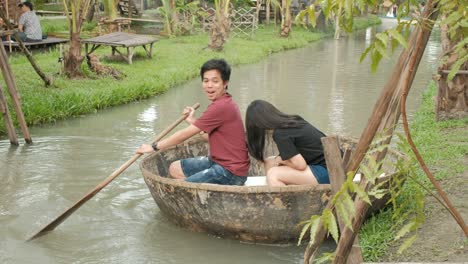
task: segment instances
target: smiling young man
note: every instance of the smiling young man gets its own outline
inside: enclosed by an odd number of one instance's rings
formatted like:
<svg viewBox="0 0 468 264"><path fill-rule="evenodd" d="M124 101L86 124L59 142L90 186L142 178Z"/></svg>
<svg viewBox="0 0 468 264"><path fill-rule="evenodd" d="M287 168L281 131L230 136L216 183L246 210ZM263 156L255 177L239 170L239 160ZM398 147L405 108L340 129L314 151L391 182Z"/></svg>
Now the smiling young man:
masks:
<svg viewBox="0 0 468 264"><path fill-rule="evenodd" d="M202 134L209 142L209 156L190 158L173 162L170 166L169 172L172 177L178 179L183 179L189 182L222 184L227 185L244 185L250 164L246 142L244 128L239 109L237 105L233 100L231 95L227 92L231 69L228 63L221 59L213 59L204 63L200 72L203 90L208 99L212 102L200 118L194 119L194 109L190 107L185 108L185 113L188 113L187 121L189 126L175 133L166 139L156 142L152 145L143 144L136 153L149 153L154 151L163 150L180 143L197 134Z"/></svg>

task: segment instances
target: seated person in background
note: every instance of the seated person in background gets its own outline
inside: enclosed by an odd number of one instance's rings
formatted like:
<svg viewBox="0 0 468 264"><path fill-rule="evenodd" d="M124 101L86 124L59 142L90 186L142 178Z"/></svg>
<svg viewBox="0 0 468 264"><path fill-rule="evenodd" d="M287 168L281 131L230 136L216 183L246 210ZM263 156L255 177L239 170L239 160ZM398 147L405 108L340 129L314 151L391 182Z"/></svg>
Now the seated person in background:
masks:
<svg viewBox="0 0 468 264"><path fill-rule="evenodd" d="M42 30L40 24L39 19L33 10L33 3L26 1L18 5L21 9L21 15L19 19L18 26L18 34L21 40L27 42L42 41Z"/></svg>
<svg viewBox="0 0 468 264"><path fill-rule="evenodd" d="M327 136L298 115L289 115L282 112L268 102L261 100L255 100L248 107L246 113L247 144L251 156L260 161L264 162L268 185L273 186L296 185L309 184L314 185L330 183L321 139L321 138ZM264 158L265 135L267 130L273 130L273 139L276 144L279 151L279 156Z"/></svg>

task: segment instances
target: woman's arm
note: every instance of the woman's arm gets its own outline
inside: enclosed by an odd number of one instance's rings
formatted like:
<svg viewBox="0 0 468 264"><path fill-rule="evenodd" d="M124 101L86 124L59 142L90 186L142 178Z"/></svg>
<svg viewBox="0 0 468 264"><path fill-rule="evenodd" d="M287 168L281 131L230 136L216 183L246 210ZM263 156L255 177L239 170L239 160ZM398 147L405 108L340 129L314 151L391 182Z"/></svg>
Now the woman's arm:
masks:
<svg viewBox="0 0 468 264"><path fill-rule="evenodd" d="M277 165L282 165L290 167L297 170L302 171L306 169L307 168L307 164L305 160L301 154L298 154L287 160L282 160L280 156L278 155L275 159Z"/></svg>

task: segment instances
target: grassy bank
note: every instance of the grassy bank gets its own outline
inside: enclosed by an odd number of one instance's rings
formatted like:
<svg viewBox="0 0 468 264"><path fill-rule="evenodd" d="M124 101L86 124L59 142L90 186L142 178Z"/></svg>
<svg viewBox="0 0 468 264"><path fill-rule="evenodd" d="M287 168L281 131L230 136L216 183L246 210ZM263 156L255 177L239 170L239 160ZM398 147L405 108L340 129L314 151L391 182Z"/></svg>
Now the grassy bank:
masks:
<svg viewBox="0 0 468 264"><path fill-rule="evenodd" d="M410 131L414 141L418 149L421 153L427 165L431 171L439 181L447 180L463 173L467 168L464 159L468 152L468 139L466 135L468 124L468 119L438 122L435 121L434 104L434 98L436 95L436 85L431 83L423 96L423 100L421 105L410 124ZM365 225L360 234L360 241L362 246L366 261L379 261L382 256L386 254L390 246L396 246L392 241L396 231L394 230L393 225L397 220L392 218L392 210L388 210L370 219ZM403 188L401 200L408 208L415 208L415 195L420 188L413 180L407 180ZM418 167L416 176L418 180L433 189L425 174ZM447 211L446 218L451 217ZM398 246L402 241L396 243ZM442 210L441 205L438 210Z"/></svg>
<svg viewBox="0 0 468 264"><path fill-rule="evenodd" d="M104 46L95 52L104 64L109 65L123 72L127 76L121 80L116 80L112 78L98 78L89 71L85 62L82 66L88 78L77 80L69 80L57 75L59 53L56 49L49 52L34 52L34 56L42 70L49 75L54 75L56 88L45 88L42 81L22 54L17 53L11 56L10 61L23 102L23 109L28 124L32 125L44 123L93 112L108 107L146 98L164 92L171 87L181 84L197 76L201 64L207 60L215 57L224 58L233 65L246 64L256 62L273 53L301 47L327 36L325 33L312 32L301 27L295 27L290 37L286 39L278 37L279 28L272 26L260 26L254 39L238 38L231 38L225 45L224 51L216 52L206 49L209 40L206 34L165 39L161 39L155 44L153 58L146 58L143 48L136 48L133 65L129 65L122 61L109 60L104 57L110 54L110 48ZM381 23L379 19L373 15L367 19L357 19L356 28L364 28L369 25ZM60 22L55 21L56 25L52 22L43 23L49 28L61 29ZM4 121L0 121L0 136L5 134Z"/></svg>

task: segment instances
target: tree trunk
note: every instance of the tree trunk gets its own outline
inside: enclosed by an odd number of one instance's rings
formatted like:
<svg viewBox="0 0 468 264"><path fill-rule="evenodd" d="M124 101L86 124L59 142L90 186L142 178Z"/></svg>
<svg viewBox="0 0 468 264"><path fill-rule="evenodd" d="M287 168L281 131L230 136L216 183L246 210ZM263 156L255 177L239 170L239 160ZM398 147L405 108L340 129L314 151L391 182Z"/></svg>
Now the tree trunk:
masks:
<svg viewBox="0 0 468 264"><path fill-rule="evenodd" d="M91 0L91 2L89 10L87 12L86 17L86 21L88 22L92 22L96 11L95 8L96 8L95 3L94 5L95 0Z"/></svg>
<svg viewBox="0 0 468 264"><path fill-rule="evenodd" d="M177 35L179 33L178 30L179 19L177 10L176 9L176 4L175 0L170 0L169 3L172 14L171 17L172 18L170 22L171 27L171 31Z"/></svg>
<svg viewBox="0 0 468 264"><path fill-rule="evenodd" d="M265 5L266 11L266 23L269 24L270 24L271 7L271 0L266 0L266 7Z"/></svg>
<svg viewBox="0 0 468 264"><path fill-rule="evenodd" d="M341 7L340 7L337 14L335 14L335 32L334 37L337 41L340 37L340 23L342 11Z"/></svg>
<svg viewBox="0 0 468 264"><path fill-rule="evenodd" d="M209 48L215 51L221 51L223 48L224 43L225 43L229 36L230 27L229 14L224 13L226 2L221 0L219 14L216 14L215 18L212 25L210 29L210 39Z"/></svg>
<svg viewBox="0 0 468 264"><path fill-rule="evenodd" d="M67 75L71 78L81 77L82 76L81 65L83 61L84 57L82 56L81 55L81 43L80 34L78 33L72 33L70 37L70 47L68 51L65 55L65 68L64 70Z"/></svg>
<svg viewBox="0 0 468 264"><path fill-rule="evenodd" d="M282 13L282 19L280 32L280 36L283 37L289 37L290 32L291 30L292 22L291 17L291 13L290 6L288 6L287 1L288 0L282 0L282 4L281 8L282 10L281 15Z"/></svg>
<svg viewBox="0 0 468 264"><path fill-rule="evenodd" d="M437 120L460 119L468 116L468 83L467 85L468 77L468 62L466 62L461 66L458 74L456 74L452 80L448 81L448 72L451 70L452 66L458 58L458 55L453 52L453 49L456 44L460 42L460 39L455 40L451 40L448 33L450 30L446 24L441 24L442 55L447 56L447 61L439 67L438 72L440 76L438 79L438 90L436 110L436 116Z"/></svg>

